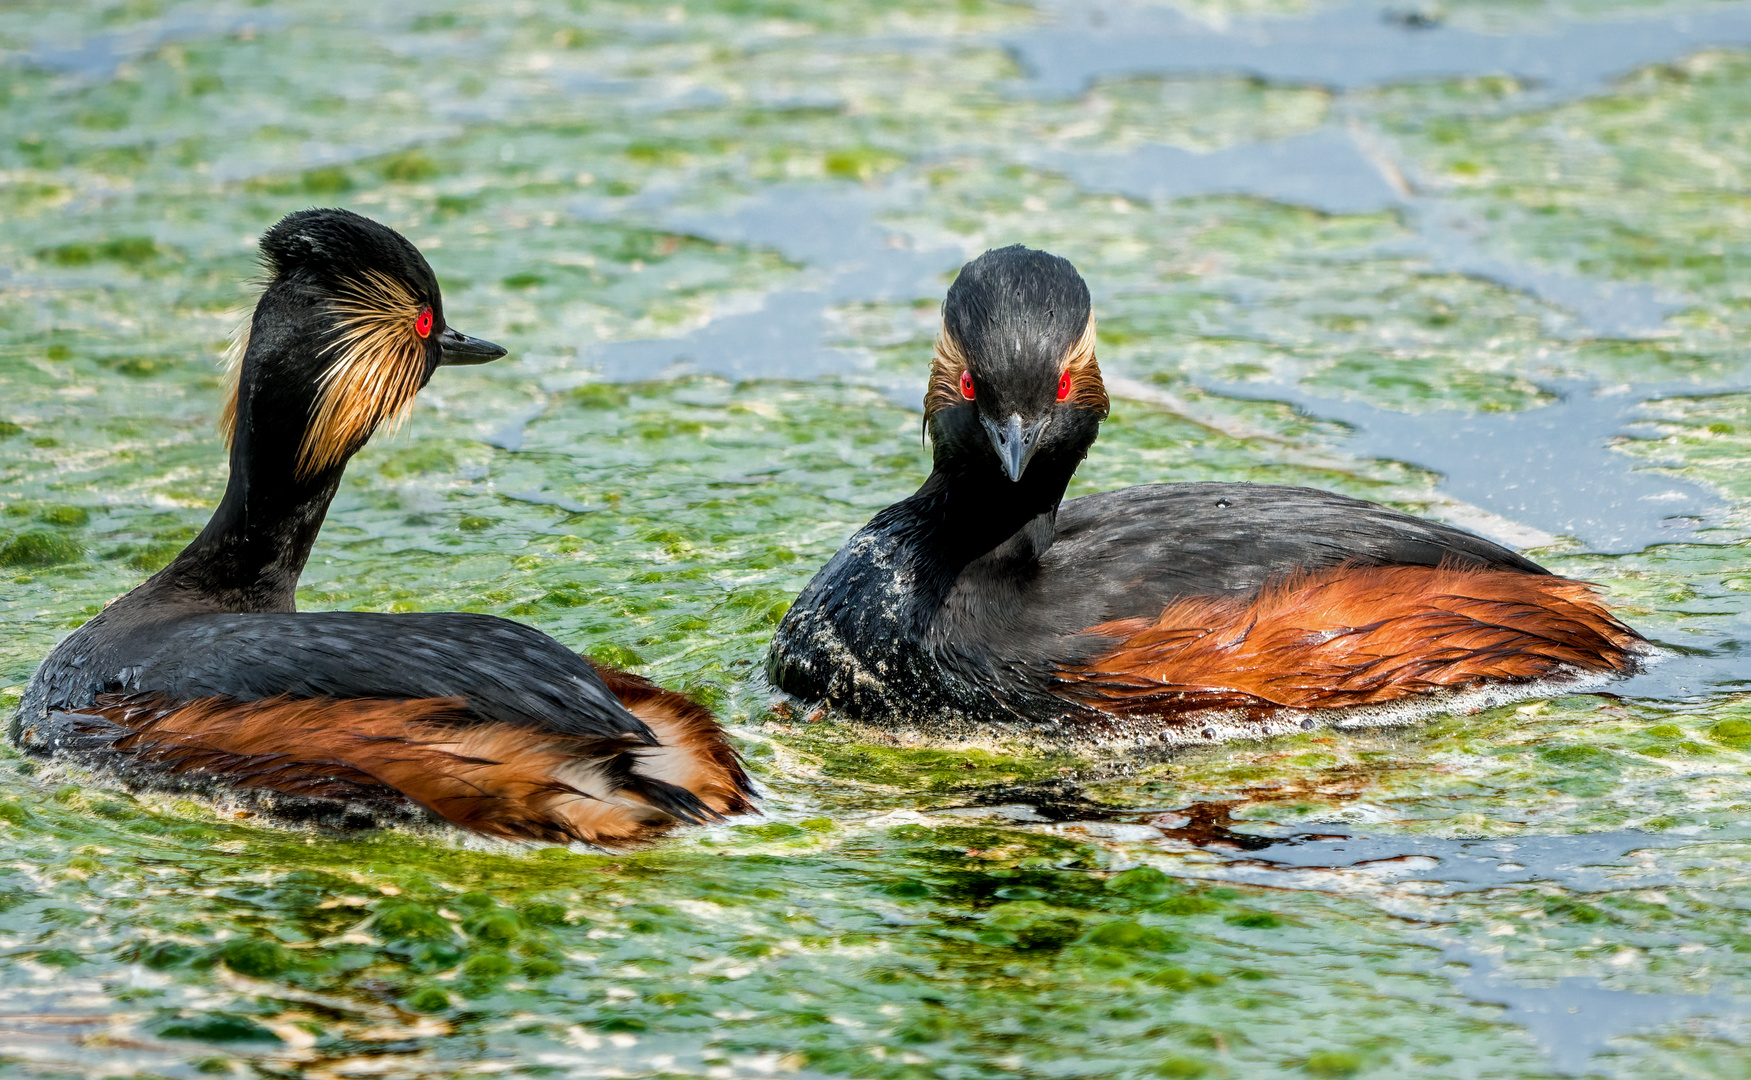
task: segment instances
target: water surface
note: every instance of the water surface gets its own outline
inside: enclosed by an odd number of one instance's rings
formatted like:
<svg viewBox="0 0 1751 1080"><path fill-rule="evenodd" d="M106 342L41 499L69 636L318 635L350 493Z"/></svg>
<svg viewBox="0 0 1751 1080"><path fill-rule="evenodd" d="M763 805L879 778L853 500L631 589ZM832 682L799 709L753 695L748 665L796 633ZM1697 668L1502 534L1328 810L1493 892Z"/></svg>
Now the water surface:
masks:
<svg viewBox="0 0 1751 1080"><path fill-rule="evenodd" d="M704 0L673 4L12 3L0 15L0 708L8 711L46 649L192 538L223 490L217 355L247 302L255 236L290 209L339 203L400 227L430 255L456 326L510 347L507 362L438 374L404 432L355 459L299 592L305 610L479 610L512 617L698 695L724 714L766 795L765 818L682 834L640 854L512 850L434 836L313 837L0 759L0 1071L23 1076L1249 1077L1739 1077L1751 1067L1750 711L1743 643L1751 640L1751 399L1747 387L1751 4L1593 0L1546 3L894 3ZM862 731L774 716L757 677L767 637L792 596L849 532L923 478L918 407L939 297L964 258L1017 241L1073 258L1093 288L1115 407L1076 491L1161 480L1251 480L1324 486L1477 528L1601 586L1674 660L1612 694L1551 699L1389 731L1326 731L1135 761L885 744Z"/></svg>

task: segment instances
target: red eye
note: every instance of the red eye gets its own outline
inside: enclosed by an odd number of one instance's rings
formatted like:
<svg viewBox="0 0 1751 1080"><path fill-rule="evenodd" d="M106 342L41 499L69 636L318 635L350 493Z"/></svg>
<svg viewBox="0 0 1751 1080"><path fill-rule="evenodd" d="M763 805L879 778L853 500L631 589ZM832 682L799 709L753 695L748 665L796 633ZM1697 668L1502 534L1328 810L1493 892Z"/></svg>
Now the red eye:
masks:
<svg viewBox="0 0 1751 1080"><path fill-rule="evenodd" d="M1056 395L1058 401L1064 401L1069 396L1072 385L1072 378L1069 371L1065 371L1061 376L1058 383Z"/></svg>
<svg viewBox="0 0 1751 1080"><path fill-rule="evenodd" d="M960 387L963 397L970 400L975 397L975 389L973 380L970 371L963 371L960 381Z"/></svg>
<svg viewBox="0 0 1751 1080"><path fill-rule="evenodd" d="M428 307L421 310L414 322L414 329L421 338L425 338L430 335L434 320L432 309Z"/></svg>

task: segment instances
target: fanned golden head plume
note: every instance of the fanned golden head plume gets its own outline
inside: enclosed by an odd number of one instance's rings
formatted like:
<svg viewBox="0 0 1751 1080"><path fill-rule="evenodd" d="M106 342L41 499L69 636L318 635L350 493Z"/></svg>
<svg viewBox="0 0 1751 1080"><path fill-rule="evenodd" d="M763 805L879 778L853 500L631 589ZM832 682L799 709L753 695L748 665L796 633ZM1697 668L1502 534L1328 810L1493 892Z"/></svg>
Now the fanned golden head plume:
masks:
<svg viewBox="0 0 1751 1080"><path fill-rule="evenodd" d="M1072 379L1072 397L1076 407L1097 410L1103 420L1109 412L1109 400L1096 357L1096 320L1091 314L1081 336L1059 362L1059 373L1069 372ZM924 402L925 421L938 410L959 405L964 399L960 390L961 374L969 369L970 361L967 353L945 323L937 336L933 349L931 372Z"/></svg>
<svg viewBox="0 0 1751 1080"><path fill-rule="evenodd" d="M244 313L232 332L224 356L225 371L222 409L219 419L219 429L228 450L234 442L238 411L238 401L244 357L247 353L254 316L253 305Z"/></svg>
<svg viewBox="0 0 1751 1080"><path fill-rule="evenodd" d="M386 422L391 428L403 423L426 374L425 354L429 344L413 328L424 304L401 280L370 268L357 277L344 279L328 307L336 322L334 338L325 351L333 358L319 381L318 394L297 459L297 475L304 480L342 461Z"/></svg>
<svg viewBox="0 0 1751 1080"><path fill-rule="evenodd" d="M1096 410L1102 420L1108 415L1110 404L1096 357L1096 321L1091 313L1080 339L1066 354L1060 365L1060 373L1069 372L1072 382L1071 397L1077 408Z"/></svg>
<svg viewBox="0 0 1751 1080"><path fill-rule="evenodd" d="M945 323L941 328L933 346L931 373L924 402L924 412L926 421L939 410L958 405L964 400L960 390L961 374L969 368L970 362L963 348Z"/></svg>

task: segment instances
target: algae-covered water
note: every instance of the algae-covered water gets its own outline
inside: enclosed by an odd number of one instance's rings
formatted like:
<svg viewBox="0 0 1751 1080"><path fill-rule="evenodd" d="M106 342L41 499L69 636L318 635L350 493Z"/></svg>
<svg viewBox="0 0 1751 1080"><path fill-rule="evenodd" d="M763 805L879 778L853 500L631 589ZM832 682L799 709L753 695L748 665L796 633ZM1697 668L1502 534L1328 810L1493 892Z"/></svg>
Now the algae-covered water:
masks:
<svg viewBox="0 0 1751 1080"><path fill-rule="evenodd" d="M692 0L682 3L124 3L10 2L0 23L0 712L53 642L192 538L223 488L217 357L247 300L255 236L290 209L343 204L405 230L436 266L453 324L512 349L505 362L439 373L403 432L355 459L299 592L305 610L477 610L509 616L698 695L723 713L766 796L764 818L688 832L634 855L469 846L447 837L305 835L0 759L0 1074L25 1076L1150 1077L1741 1077L1751 1074L1751 363L1751 5L1698 0L1414 3ZM1021 750L888 745L864 731L773 715L758 675L766 639L790 598L849 532L924 476L917 410L940 294L964 258L1015 241L1071 257L1092 285L1115 408L1076 491L1171 478L1322 485L1470 526L1607 587L1626 617L1674 655L1615 694L1552 699L1385 731L1319 732L1125 762Z"/></svg>

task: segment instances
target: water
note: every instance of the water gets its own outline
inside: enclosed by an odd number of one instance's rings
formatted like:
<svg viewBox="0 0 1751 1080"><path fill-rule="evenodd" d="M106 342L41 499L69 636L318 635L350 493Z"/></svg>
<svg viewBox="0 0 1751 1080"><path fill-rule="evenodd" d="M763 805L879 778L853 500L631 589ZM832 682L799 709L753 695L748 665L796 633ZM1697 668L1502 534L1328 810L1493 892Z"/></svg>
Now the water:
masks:
<svg viewBox="0 0 1751 1080"><path fill-rule="evenodd" d="M127 3L20 3L0 11L0 710L57 637L169 558L205 519L222 488L216 357L247 300L255 235L289 209L339 203L395 224L428 251L456 326L512 348L508 361L438 374L405 432L355 460L299 593L304 609L492 611L696 693L724 714L766 795L764 818L686 833L636 855L514 850L442 836L321 837L282 831L8 758L0 762L0 1072L23 1075L1078 1077L1741 1077L1751 1065L1750 707L1743 643L1751 640L1751 395L1746 394L1751 7L1736 2L1360 4L886 4L724 0L667 6ZM917 412L938 300L962 259L1017 240L1072 257L1094 289L1115 413L1076 483L1080 492L1154 480L1241 479L1322 485L1481 529L1594 582L1675 657L1614 693L1533 702L1386 731L1324 731L1130 761L885 743L858 730L773 716L756 676L771 627L809 575L873 511L913 489L927 467Z"/></svg>

